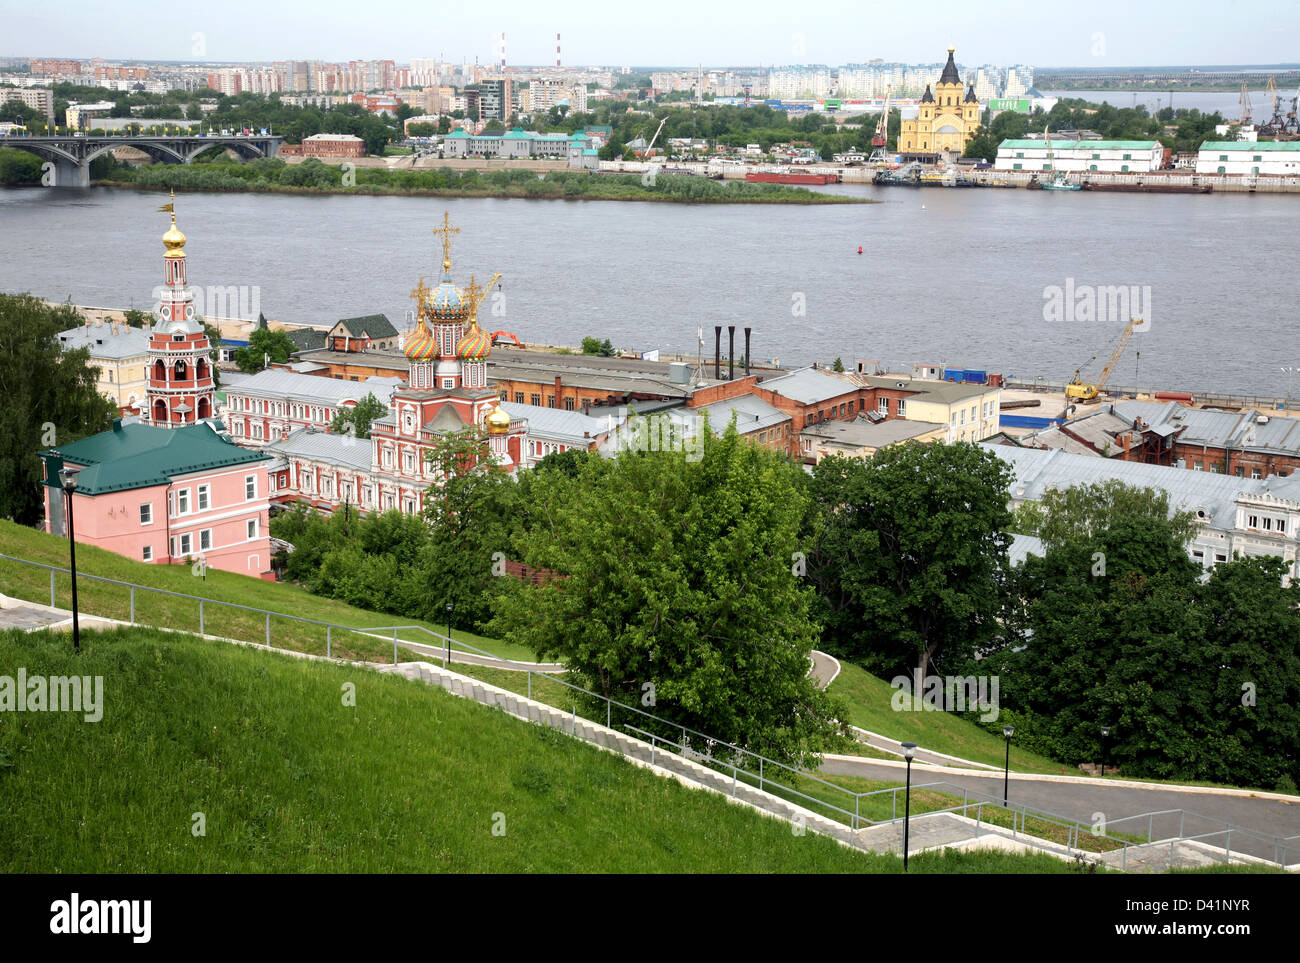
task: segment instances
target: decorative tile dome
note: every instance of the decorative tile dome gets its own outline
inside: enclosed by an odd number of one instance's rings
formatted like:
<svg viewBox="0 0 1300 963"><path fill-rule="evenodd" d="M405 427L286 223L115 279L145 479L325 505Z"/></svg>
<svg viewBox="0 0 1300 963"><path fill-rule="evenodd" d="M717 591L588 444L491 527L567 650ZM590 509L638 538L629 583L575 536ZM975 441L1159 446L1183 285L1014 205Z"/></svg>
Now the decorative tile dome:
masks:
<svg viewBox="0 0 1300 963"><path fill-rule="evenodd" d="M437 346L435 341L422 320L420 320L407 338L404 350L406 357L413 362L421 362L434 360L438 355Z"/></svg>
<svg viewBox="0 0 1300 963"><path fill-rule="evenodd" d="M444 273L441 282L427 297L425 305L429 318L437 322L450 322L463 321L467 315L469 307L463 292L453 284L450 273L450 260L443 260Z"/></svg>
<svg viewBox="0 0 1300 963"><path fill-rule="evenodd" d="M478 325L475 319L456 346L457 357L463 362L476 361L484 361L489 356L491 349L491 339Z"/></svg>

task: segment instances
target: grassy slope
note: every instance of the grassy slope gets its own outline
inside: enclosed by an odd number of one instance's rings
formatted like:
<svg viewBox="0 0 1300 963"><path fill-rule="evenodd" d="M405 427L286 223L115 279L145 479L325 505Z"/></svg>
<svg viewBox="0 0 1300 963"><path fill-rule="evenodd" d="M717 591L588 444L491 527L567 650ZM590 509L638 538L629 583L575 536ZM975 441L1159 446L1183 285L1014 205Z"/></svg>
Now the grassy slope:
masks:
<svg viewBox="0 0 1300 963"><path fill-rule="evenodd" d="M80 543L77 548L78 572L348 626L422 625L443 634L447 626L368 611L313 595L293 585L211 570L204 579L196 577L188 566L147 564ZM66 539L0 520L0 553L65 568L69 567ZM198 631L197 602L136 591L136 621ZM48 605L50 601L48 571L0 559L0 593ZM123 587L79 579L78 590L81 612L122 619L129 618L129 592ZM258 642L264 639L265 624L263 616L217 607L205 607L205 632ZM324 654L325 629L273 619L271 636L276 646ZM335 632L332 641L334 655L392 661L391 642ZM453 628L452 638L505 658L532 660L534 655L525 648ZM56 576L58 604L70 609L70 576ZM399 632L399 638L436 645L441 641L418 631Z"/></svg>
<svg viewBox="0 0 1300 963"><path fill-rule="evenodd" d="M812 872L901 871L897 858L852 852L821 836L795 836L787 825L634 767L616 756L421 684L338 664L309 662L183 635L130 629L86 634L82 656L73 657L66 634L0 632L0 673L103 675L104 719L92 725L73 713L0 713L0 870L7 872ZM914 872L1067 872L1068 866L1050 858L975 853L913 857ZM356 685L356 707L342 705L342 685ZM206 814L206 836L191 834L195 812ZM496 813L504 814L505 836L491 833Z"/></svg>
<svg viewBox="0 0 1300 963"><path fill-rule="evenodd" d="M891 699L897 690L859 667L841 660L842 671L829 688L829 692L847 702L850 708L848 721L860 727L900 741L915 741L922 748L1000 767L1005 763L1005 741L969 721L954 714L935 711L893 711ZM1016 748L1013 741L1010 763L1014 771L1061 774L1062 765L1044 757Z"/></svg>

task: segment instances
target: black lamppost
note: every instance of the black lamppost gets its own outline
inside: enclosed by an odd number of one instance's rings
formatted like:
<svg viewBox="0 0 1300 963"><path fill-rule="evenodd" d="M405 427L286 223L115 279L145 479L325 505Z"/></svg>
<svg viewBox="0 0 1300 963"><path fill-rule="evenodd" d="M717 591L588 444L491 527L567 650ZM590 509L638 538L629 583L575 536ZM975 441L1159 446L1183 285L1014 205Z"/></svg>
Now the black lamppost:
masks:
<svg viewBox="0 0 1300 963"><path fill-rule="evenodd" d="M1003 726L1003 732L1006 742L1006 760L1004 770L1004 807L1008 801L1009 777L1009 752L1010 742L1014 732L1014 726L1008 725Z"/></svg>
<svg viewBox="0 0 1300 963"><path fill-rule="evenodd" d="M917 746L915 742L902 742L902 746L907 765L905 800L905 815L903 841L903 860L905 873L908 868L908 859L910 816L910 778L911 766Z"/></svg>
<svg viewBox="0 0 1300 963"><path fill-rule="evenodd" d="M73 513L73 496L77 487L77 478L81 469L65 466L59 472L63 490L66 495L72 588L72 607L74 652L79 654L79 623L76 568L75 557L75 533Z"/></svg>
<svg viewBox="0 0 1300 963"><path fill-rule="evenodd" d="M1100 731L1102 739L1102 752L1101 777L1104 778L1107 758L1107 740L1111 732L1111 727L1107 726L1101 726Z"/></svg>
<svg viewBox="0 0 1300 963"><path fill-rule="evenodd" d="M450 664L451 621L454 610L454 602L449 601L445 604L447 615L447 635L445 661L445 666Z"/></svg>

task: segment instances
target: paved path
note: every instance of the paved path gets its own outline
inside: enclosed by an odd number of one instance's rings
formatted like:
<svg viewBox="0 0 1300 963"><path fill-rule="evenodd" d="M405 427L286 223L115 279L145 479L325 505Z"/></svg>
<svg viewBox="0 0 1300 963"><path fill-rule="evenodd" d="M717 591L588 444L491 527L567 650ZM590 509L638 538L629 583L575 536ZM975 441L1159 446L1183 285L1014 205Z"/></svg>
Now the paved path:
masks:
<svg viewBox="0 0 1300 963"><path fill-rule="evenodd" d="M537 663L516 661L476 654L457 649L453 646L450 651L450 664L467 664L513 671L532 671L545 674L561 674L566 670L562 663ZM441 663L446 652L445 647L399 640L399 646L425 656L435 658ZM391 636L374 636L391 639Z"/></svg>
<svg viewBox="0 0 1300 963"><path fill-rule="evenodd" d="M1053 781L1053 777L1026 778L1012 772L1009 783L1009 801L1090 824L1102 813L1111 832L1146 837L1147 820L1118 822L1124 817L1165 810L1187 810L1211 820L1184 819L1183 831L1187 836L1223 829L1219 820L1275 837L1300 836L1300 799L1294 801L1199 791L1195 787L1174 789L1153 783L1148 789L1133 783L1113 785L1106 782ZM1001 798L1003 774L913 766L912 785L939 781ZM834 756L823 761L821 773L847 775L897 783L904 782L904 769L894 763ZM1154 839L1175 835L1179 832L1179 816L1153 818ZM1271 845L1267 850L1243 837L1233 837L1231 848L1266 857L1272 856ZM1287 862L1300 862L1300 839L1296 839L1296 850ZM1223 845L1223 835L1210 838L1210 845Z"/></svg>

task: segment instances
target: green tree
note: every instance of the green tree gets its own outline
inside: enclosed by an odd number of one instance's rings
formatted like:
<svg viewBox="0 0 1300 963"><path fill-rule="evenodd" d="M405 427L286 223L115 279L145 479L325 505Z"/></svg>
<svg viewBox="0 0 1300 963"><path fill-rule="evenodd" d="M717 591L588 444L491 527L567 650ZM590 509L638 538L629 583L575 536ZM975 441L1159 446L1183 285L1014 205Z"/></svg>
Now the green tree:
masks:
<svg viewBox="0 0 1300 963"><path fill-rule="evenodd" d="M150 324L154 321L151 313L138 309L130 309L124 312L124 319L129 326L137 328L143 328L146 324Z"/></svg>
<svg viewBox="0 0 1300 963"><path fill-rule="evenodd" d="M375 396L373 392L368 394L352 407L340 407L331 423L330 430L337 434L350 434L359 439L370 439L371 425L374 420L387 414L389 410L387 405Z"/></svg>
<svg viewBox="0 0 1300 963"><path fill-rule="evenodd" d="M297 348L284 330L274 331L263 329L254 329L249 336L249 344L236 350L233 359L240 370L246 373L255 373L266 368L265 359L268 355L272 363L287 363Z"/></svg>
<svg viewBox="0 0 1300 963"><path fill-rule="evenodd" d="M28 526L37 522L43 513L42 466L37 451L62 445L108 428L116 409L97 389L98 369L88 366L89 348L61 351L58 333L84 324L84 318L70 305L50 306L30 295L0 295L0 390L7 402L0 410L0 516Z"/></svg>
<svg viewBox="0 0 1300 963"><path fill-rule="evenodd" d="M807 573L819 592L825 644L831 651L859 661L881 675L920 670L922 682L930 667L958 666L995 642L1001 631L1007 544L1009 468L994 454L970 444L910 443L883 448L868 462L838 456L822 460L814 469L812 487L815 509L809 525L812 534Z"/></svg>
<svg viewBox="0 0 1300 963"><path fill-rule="evenodd" d="M523 530L514 538L515 553L527 566L559 574L538 584L500 578L489 630L548 657L560 657L584 685L627 705L653 705L651 712L713 736L770 755L799 760L833 742L843 710L816 687L808 675L809 652L816 639L811 590L791 572L806 498L800 469L782 456L742 441L733 426L718 440L704 427L698 461L683 451L621 452L615 459L585 459L574 478L564 471L531 472Z"/></svg>
<svg viewBox="0 0 1300 963"><path fill-rule="evenodd" d="M1190 510L1170 511L1168 492L1159 489L1130 486L1116 479L1107 481L1046 490L1039 501L1026 502L1016 509L1012 529L1021 534L1038 536L1048 546L1062 545L1070 539L1096 536L1118 518L1132 516L1162 520L1169 519L1172 533L1184 544L1192 537L1196 524L1195 514Z"/></svg>

